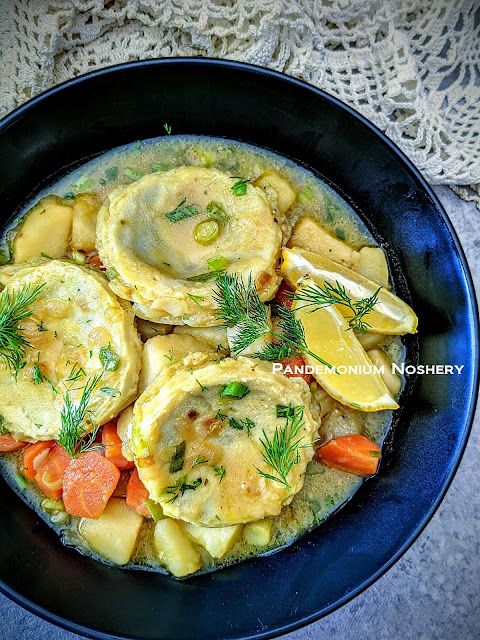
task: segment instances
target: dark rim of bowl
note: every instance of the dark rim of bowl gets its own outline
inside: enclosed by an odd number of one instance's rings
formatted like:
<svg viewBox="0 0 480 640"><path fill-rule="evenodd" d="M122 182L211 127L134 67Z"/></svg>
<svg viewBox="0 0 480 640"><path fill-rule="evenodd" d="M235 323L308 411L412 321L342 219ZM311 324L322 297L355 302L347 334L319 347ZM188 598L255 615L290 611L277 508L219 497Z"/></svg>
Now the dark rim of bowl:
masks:
<svg viewBox="0 0 480 640"><path fill-rule="evenodd" d="M34 107L44 99L61 91L66 87L80 83L84 80L109 74L113 70L151 66L193 64L228 67L274 78L298 87L309 90L319 96L325 101L347 112L378 136L381 140L399 159L416 179L436 207L438 214L448 231L457 256L463 271L469 299L475 312L471 319L474 330L474 340L472 346L472 358L476 363L473 379L473 386L468 415L461 443L456 452L453 464L441 490L427 513L408 538L391 558L371 576L345 596L320 613L313 614L274 630L256 633L254 638L265 639L274 638L299 629L329 615L355 598L377 581L381 577L400 559L419 537L438 509L449 488L458 469L464 453L472 427L479 391L479 347L480 337L477 300L470 270L466 257L455 230L445 210L434 192L424 177L402 150L375 125L354 109L330 94L306 82L280 72L256 65L222 59L203 57L173 57L169 58L156 58L118 64L92 71L61 83L39 94L15 109L0 120L0 135L27 111ZM108 640L114 638L121 640L127 637L113 635L87 628L54 614L25 598L9 587L0 579L0 591L16 603L37 616L66 630L94 640ZM248 640L252 636L245 636L236 640Z"/></svg>

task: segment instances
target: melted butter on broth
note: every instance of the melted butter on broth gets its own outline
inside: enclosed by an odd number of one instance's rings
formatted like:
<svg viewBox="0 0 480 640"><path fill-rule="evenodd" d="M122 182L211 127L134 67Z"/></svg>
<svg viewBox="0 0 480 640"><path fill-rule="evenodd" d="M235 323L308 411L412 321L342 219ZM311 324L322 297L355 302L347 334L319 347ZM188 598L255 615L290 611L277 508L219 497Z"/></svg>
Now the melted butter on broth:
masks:
<svg viewBox="0 0 480 640"><path fill-rule="evenodd" d="M366 245L377 246L376 242L364 224L349 205L330 187L311 172L283 157L250 145L221 139L171 135L135 143L115 149L88 162L39 193L23 209L9 228L13 228L24 213L43 196L53 193L67 198L83 192L95 192L102 200L116 186L129 184L144 174L185 165L212 166L233 176L254 179L267 170L276 171L287 178L301 196L288 215L288 224L293 226L300 217L307 215L317 219L324 227L356 249ZM260 554L268 553L291 543L304 533L321 523L342 505L347 502L363 482L361 478L323 465L314 460L308 465L303 488L273 521L273 534L269 546L260 548ZM87 548L78 532L78 518L71 518L67 525L54 525L40 506L43 497L32 482L21 492L14 478L21 460L21 453L4 455L0 459L0 466L8 482L60 536L64 543L77 548L80 552L105 561ZM166 572L158 563L153 547L153 533L154 521L144 520L133 557L127 566ZM358 418L362 430L378 443L382 443L391 424L392 411L364 413L351 410ZM259 554L259 548L240 540L222 559L213 559L199 546L205 570L210 570ZM401 363L405 356L401 337L386 335L378 347L386 352L393 362Z"/></svg>

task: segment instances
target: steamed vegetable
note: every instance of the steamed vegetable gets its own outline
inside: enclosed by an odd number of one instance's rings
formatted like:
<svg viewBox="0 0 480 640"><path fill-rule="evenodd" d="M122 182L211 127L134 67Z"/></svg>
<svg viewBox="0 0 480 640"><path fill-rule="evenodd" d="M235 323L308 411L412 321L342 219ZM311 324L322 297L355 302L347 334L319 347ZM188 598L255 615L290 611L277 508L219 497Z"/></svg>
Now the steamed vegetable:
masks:
<svg viewBox="0 0 480 640"><path fill-rule="evenodd" d="M149 498L149 494L139 477L137 469L135 467L129 479L127 487L126 501L129 507L146 517L152 517L146 505L146 502Z"/></svg>
<svg viewBox="0 0 480 640"><path fill-rule="evenodd" d="M15 451L21 449L26 446L28 443L16 440L13 436L8 434L4 435L0 435L0 453L6 453Z"/></svg>
<svg viewBox="0 0 480 640"><path fill-rule="evenodd" d="M178 577L186 576L200 569L201 565L201 559L198 552L180 525L176 520L170 518L166 518L157 522L155 526L154 537L154 542L159 561L163 565L174 575Z"/></svg>
<svg viewBox="0 0 480 640"><path fill-rule="evenodd" d="M372 475L376 473L381 455L381 449L377 444L361 434L354 434L352 435L344 435L330 441L316 450L316 458L328 466L331 466L346 472L362 476Z"/></svg>
<svg viewBox="0 0 480 640"><path fill-rule="evenodd" d="M48 497L53 499L57 499L61 497L63 492L63 479L65 471L70 463L70 459L63 447L58 444L54 444L44 462L40 465L35 474L35 480L41 492Z"/></svg>
<svg viewBox="0 0 480 640"><path fill-rule="evenodd" d="M105 448L105 458L114 463L117 468L121 470L133 468L134 464L123 456L122 451L122 442L117 433L117 424L114 422L109 422L102 427L102 443Z"/></svg>
<svg viewBox="0 0 480 640"><path fill-rule="evenodd" d="M26 478L33 479L38 469L45 461L51 449L54 445L56 441L41 441L27 446L23 453L23 473Z"/></svg>

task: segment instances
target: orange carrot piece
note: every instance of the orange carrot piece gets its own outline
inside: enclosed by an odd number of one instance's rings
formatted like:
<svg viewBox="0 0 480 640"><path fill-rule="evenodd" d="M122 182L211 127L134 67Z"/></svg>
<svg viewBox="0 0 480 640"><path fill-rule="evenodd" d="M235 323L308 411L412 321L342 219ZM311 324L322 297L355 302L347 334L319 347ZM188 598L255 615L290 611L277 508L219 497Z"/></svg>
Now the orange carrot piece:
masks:
<svg viewBox="0 0 480 640"><path fill-rule="evenodd" d="M48 497L56 500L62 496L63 488L63 478L65 471L71 460L63 447L56 442L51 449L45 461L37 470L34 477L40 490Z"/></svg>
<svg viewBox="0 0 480 640"><path fill-rule="evenodd" d="M28 444L27 442L19 441L14 438L10 435L2 435L0 438L0 453L6 453L16 451L22 448L27 446Z"/></svg>
<svg viewBox="0 0 480 640"><path fill-rule="evenodd" d="M361 434L353 434L351 435L344 435L330 441L316 450L316 458L328 466L333 467L349 473L362 476L372 475L376 473L381 455L381 449L377 444Z"/></svg>
<svg viewBox="0 0 480 640"><path fill-rule="evenodd" d="M94 254L89 258L87 259L87 263L91 265L99 268L102 269L104 268L103 263L98 254Z"/></svg>
<svg viewBox="0 0 480 640"><path fill-rule="evenodd" d="M50 441L40 441L29 445L24 449L23 456L23 474L26 478L33 479L37 471L45 461L51 449L56 442L52 440Z"/></svg>
<svg viewBox="0 0 480 640"><path fill-rule="evenodd" d="M139 477L137 468L135 468L130 477L127 487L126 503L130 507L145 517L152 517L150 512L146 506L145 502L149 497L148 491Z"/></svg>
<svg viewBox="0 0 480 640"><path fill-rule="evenodd" d="M290 309L293 301L292 295L294 291L283 279L279 288L276 293L274 298L274 302L279 305L282 305Z"/></svg>
<svg viewBox="0 0 480 640"><path fill-rule="evenodd" d="M134 463L128 460L123 456L122 449L122 442L117 432L117 427L115 422L109 422L104 425L102 429L102 443L105 448L105 457L112 462L121 470L129 469L133 468Z"/></svg>
<svg viewBox="0 0 480 640"><path fill-rule="evenodd" d="M281 363L283 368L289 367L291 369L288 371L284 371L284 374L288 377L302 377L308 385L313 381L313 376L305 371L306 364L302 356L295 356L293 357L280 359L277 362Z"/></svg>
<svg viewBox="0 0 480 640"><path fill-rule="evenodd" d="M71 515L96 519L101 516L118 483L120 476L120 470L112 463L96 451L92 450L81 454L71 461L65 472L63 480L63 498L66 511Z"/></svg>

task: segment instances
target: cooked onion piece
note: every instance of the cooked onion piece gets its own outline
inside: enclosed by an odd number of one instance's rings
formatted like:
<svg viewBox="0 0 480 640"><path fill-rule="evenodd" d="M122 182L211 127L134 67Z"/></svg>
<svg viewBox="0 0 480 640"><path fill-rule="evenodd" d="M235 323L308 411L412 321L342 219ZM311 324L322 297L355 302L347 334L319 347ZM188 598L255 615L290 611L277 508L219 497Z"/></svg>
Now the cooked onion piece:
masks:
<svg viewBox="0 0 480 640"><path fill-rule="evenodd" d="M118 296L133 302L136 315L145 319L168 324L187 324L193 326L211 326L217 324L212 293L216 271L227 269L240 274L253 274L262 300L271 298L280 283L274 269L280 252L281 234L264 192L248 183L244 191L232 190L237 180L217 170L198 167L180 167L167 172L150 174L123 189L115 189L98 214L97 243L100 256L108 271L114 275L109 284ZM208 221L215 221L216 227L210 230L199 226Z"/></svg>
<svg viewBox="0 0 480 640"><path fill-rule="evenodd" d="M55 260L32 266L16 265L0 269L0 280L13 297L24 287L44 285L30 308L32 314L20 324L21 333L28 343L25 352L25 366L17 372L16 379L4 362L0 361L0 393L4 399L0 412L7 427L18 440L47 440L57 437L61 424L61 411L68 391L72 400L78 402L85 386L95 375L102 374L90 400L88 417L84 425L87 430L114 417L135 398L140 370L141 343L136 332L132 310L112 293L105 278L92 270L65 261Z"/></svg>
<svg viewBox="0 0 480 640"><path fill-rule="evenodd" d="M220 527L252 521L280 513L282 506L289 503L302 486L306 466L313 456L312 436L318 425L313 419L309 408L310 396L307 385L300 379L290 379L280 374L273 374L269 365L241 357L237 360L228 358L215 363L207 363L195 369L178 368L156 379L137 400L134 410L132 445L140 477L154 500L160 502L165 515L203 526ZM292 463L274 468L265 460L276 433L278 438L292 447L284 460ZM295 409L296 419L278 415L277 405L286 411L290 406ZM276 450L272 459L278 459L283 451Z"/></svg>

